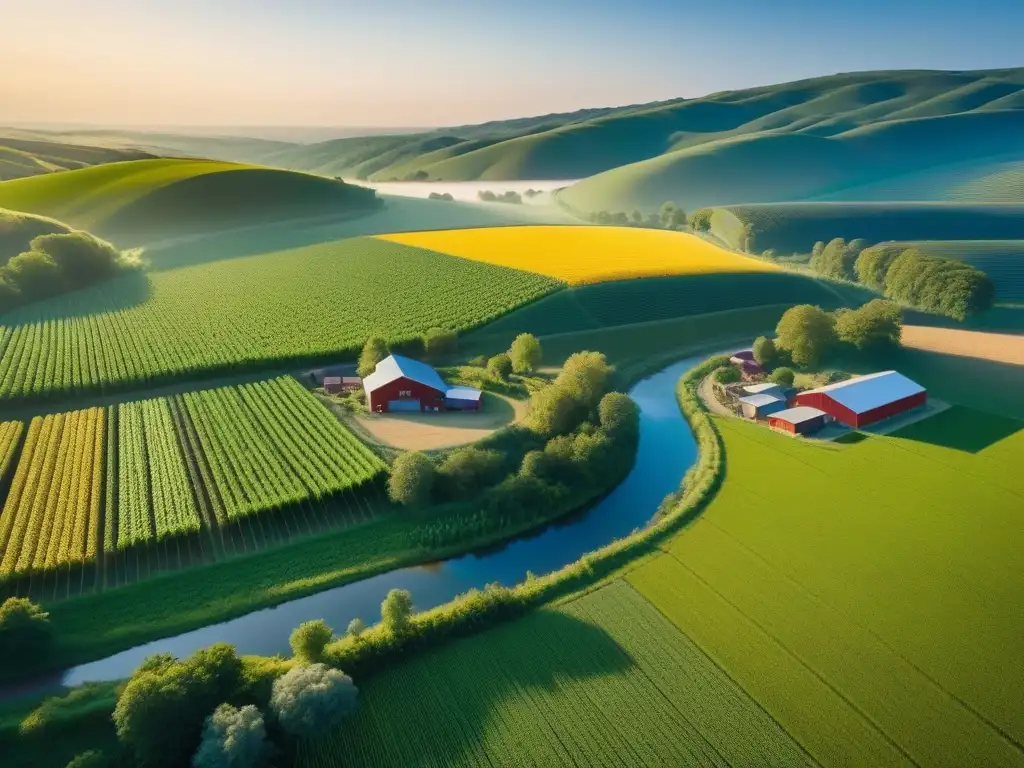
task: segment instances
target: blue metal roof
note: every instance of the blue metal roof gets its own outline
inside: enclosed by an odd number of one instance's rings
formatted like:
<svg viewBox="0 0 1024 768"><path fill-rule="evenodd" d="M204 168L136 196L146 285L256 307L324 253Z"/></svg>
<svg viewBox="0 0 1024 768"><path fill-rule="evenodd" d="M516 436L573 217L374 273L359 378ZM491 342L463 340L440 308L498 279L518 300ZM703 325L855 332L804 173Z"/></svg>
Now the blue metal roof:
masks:
<svg viewBox="0 0 1024 768"><path fill-rule="evenodd" d="M440 391L447 392L448 387L438 373L428 364L400 355L393 354L378 363L373 373L366 377L363 382L365 390L369 393L391 382L403 377Z"/></svg>

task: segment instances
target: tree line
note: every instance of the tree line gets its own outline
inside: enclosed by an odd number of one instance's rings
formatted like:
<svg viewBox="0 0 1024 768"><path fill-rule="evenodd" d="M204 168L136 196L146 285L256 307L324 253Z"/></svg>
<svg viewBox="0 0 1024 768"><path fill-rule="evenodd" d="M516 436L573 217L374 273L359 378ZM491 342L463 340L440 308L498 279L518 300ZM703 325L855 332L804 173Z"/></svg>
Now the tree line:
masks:
<svg viewBox="0 0 1024 768"><path fill-rule="evenodd" d="M960 320L989 309L995 300L995 288L990 278L982 271L962 261L931 255L919 249L884 243L868 247L866 241L857 238L847 243L843 238L836 238L827 243L820 241L813 246L809 267L817 273L830 278L858 282L892 299L925 311L941 314Z"/></svg>
<svg viewBox="0 0 1024 768"><path fill-rule="evenodd" d="M138 259L117 249L109 243L83 231L40 235L31 240L29 250L13 256L0 266L0 312L5 312L27 303L72 291L111 277L124 270L138 266Z"/></svg>

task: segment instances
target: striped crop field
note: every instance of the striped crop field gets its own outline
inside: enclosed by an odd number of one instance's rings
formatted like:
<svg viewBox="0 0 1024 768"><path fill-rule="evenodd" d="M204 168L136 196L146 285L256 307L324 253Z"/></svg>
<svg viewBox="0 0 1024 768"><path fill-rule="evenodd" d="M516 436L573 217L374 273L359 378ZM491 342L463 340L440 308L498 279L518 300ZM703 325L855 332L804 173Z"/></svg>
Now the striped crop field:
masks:
<svg viewBox="0 0 1024 768"><path fill-rule="evenodd" d="M112 576L96 574L94 584L124 583L128 569L141 578L140 549L156 551L160 570L267 546L301 532L336 527L365 517L367 506L357 502L361 487L370 488L386 466L292 377L34 418L30 424L0 521L0 579L15 580L78 564L115 569ZM23 425L13 422L0 424L0 455L11 465ZM339 506L331 500L343 492L355 493L355 514L347 500ZM285 520L261 522L270 512L282 512ZM131 563L122 555L134 552ZM246 519L259 516L253 526Z"/></svg>
<svg viewBox="0 0 1024 768"><path fill-rule="evenodd" d="M62 395L146 386L160 380L180 380L245 369L280 368L290 363L354 356L369 335L380 334L392 342L406 341L435 326L460 331L483 324L563 286L557 281L525 271L508 269L368 238L357 238L239 258L229 258L166 271L132 274L8 313L0 330L0 397L42 399Z"/></svg>
<svg viewBox="0 0 1024 768"><path fill-rule="evenodd" d="M872 435L854 444L826 449L735 420L715 418L723 436L729 470L724 484L699 520L664 546L666 552L627 575L627 580L673 623L685 632L823 765L962 765L1017 766L1024 764L1024 711L1020 706L1024 669L1020 662L1020 596L1024 587L1024 571L1020 567L1020 512L1024 507L1024 479L1017 469L1024 458L1024 422L956 406L886 437Z"/></svg>
<svg viewBox="0 0 1024 768"><path fill-rule="evenodd" d="M495 764L551 766L728 765L798 766L813 764L783 729L695 645L626 583L618 581L560 608L540 610L524 618L395 664L360 685L360 706L353 718L326 738L301 744L297 764L303 768L324 768L341 764L356 766L491 766Z"/></svg>
<svg viewBox="0 0 1024 768"><path fill-rule="evenodd" d="M706 274L768 272L779 271L776 265L728 251L690 234L659 230L623 227L567 226L524 226L417 232L377 236L381 240L446 253L469 260L534 272L573 285L580 285L635 278Z"/></svg>

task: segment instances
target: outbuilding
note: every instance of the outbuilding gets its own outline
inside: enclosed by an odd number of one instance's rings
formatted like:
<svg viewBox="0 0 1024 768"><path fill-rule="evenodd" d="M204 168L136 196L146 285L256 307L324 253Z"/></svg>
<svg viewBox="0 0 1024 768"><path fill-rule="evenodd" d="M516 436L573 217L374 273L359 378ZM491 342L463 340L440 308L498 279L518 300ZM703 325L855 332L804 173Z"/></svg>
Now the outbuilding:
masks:
<svg viewBox="0 0 1024 768"><path fill-rule="evenodd" d="M743 391L748 395L769 395L780 398L784 398L784 394L781 388L778 384L771 382L762 382L743 386Z"/></svg>
<svg viewBox="0 0 1024 768"><path fill-rule="evenodd" d="M325 376L323 379L323 389L329 394L335 394L340 392L358 390L362 384L362 380L356 376Z"/></svg>
<svg viewBox="0 0 1024 768"><path fill-rule="evenodd" d="M927 394L925 388L895 370L890 370L862 376L800 393L795 398L795 405L817 408L838 421L852 428L861 428L926 404Z"/></svg>
<svg viewBox="0 0 1024 768"><path fill-rule="evenodd" d="M362 380L369 410L376 413L395 412L427 412L447 410L478 410L481 402L481 391L467 387L449 387L431 365L400 355L391 355L377 364L374 372Z"/></svg>
<svg viewBox="0 0 1024 768"><path fill-rule="evenodd" d="M738 399L744 417L750 419L762 419L770 414L787 409L787 404L784 398L770 394L753 394Z"/></svg>
<svg viewBox="0 0 1024 768"><path fill-rule="evenodd" d="M822 428L827 420L827 414L819 409L808 406L798 406L793 408L785 409L769 415L768 420L769 426L796 435L810 434Z"/></svg>
<svg viewBox="0 0 1024 768"><path fill-rule="evenodd" d="M445 410L470 411L476 411L480 409L482 394L480 390L474 388L454 386L448 389L445 396Z"/></svg>

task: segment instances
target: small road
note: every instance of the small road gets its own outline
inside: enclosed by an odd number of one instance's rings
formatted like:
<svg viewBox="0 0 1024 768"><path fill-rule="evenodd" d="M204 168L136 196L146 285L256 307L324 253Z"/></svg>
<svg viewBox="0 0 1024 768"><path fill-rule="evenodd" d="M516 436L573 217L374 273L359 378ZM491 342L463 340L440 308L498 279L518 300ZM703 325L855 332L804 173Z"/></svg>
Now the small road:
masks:
<svg viewBox="0 0 1024 768"><path fill-rule="evenodd" d="M718 400L713 390L713 382L711 376L707 375L701 382L698 388L698 394L711 413L726 416L736 417L737 414Z"/></svg>

